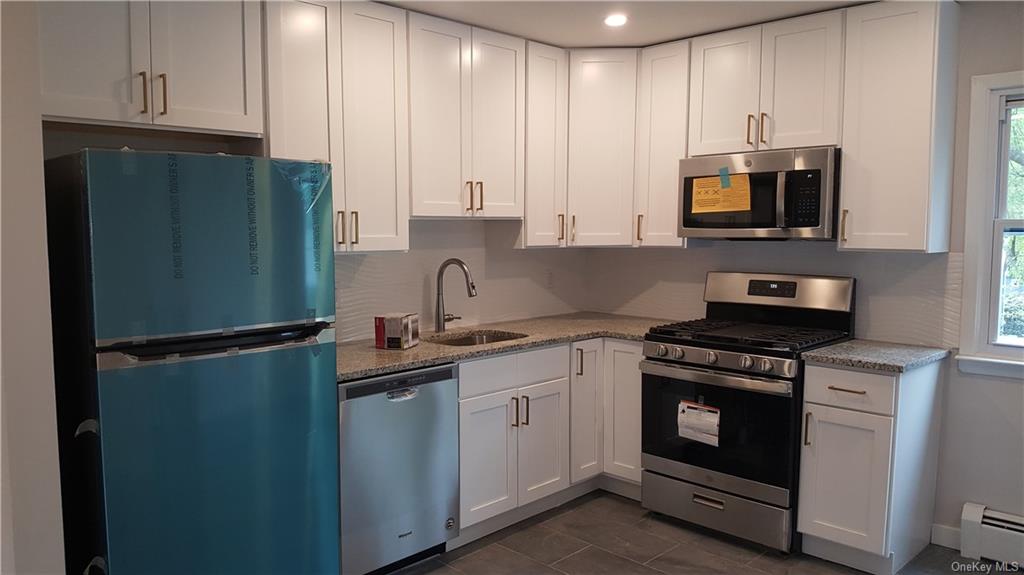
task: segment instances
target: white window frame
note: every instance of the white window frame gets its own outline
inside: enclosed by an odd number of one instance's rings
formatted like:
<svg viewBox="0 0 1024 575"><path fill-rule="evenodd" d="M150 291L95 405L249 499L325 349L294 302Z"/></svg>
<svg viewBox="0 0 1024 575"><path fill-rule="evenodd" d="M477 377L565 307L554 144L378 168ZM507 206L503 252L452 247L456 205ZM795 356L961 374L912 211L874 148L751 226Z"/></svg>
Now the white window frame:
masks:
<svg viewBox="0 0 1024 575"><path fill-rule="evenodd" d="M1004 117L1007 96L1024 95L1024 71L972 77L971 88L967 177L963 295L958 364L961 371L1024 379L1024 347L995 343L996 338L1002 243L997 246L998 231L1015 226L1021 220L1007 220L996 210L1001 206L1004 172L1002 164L1001 121Z"/></svg>

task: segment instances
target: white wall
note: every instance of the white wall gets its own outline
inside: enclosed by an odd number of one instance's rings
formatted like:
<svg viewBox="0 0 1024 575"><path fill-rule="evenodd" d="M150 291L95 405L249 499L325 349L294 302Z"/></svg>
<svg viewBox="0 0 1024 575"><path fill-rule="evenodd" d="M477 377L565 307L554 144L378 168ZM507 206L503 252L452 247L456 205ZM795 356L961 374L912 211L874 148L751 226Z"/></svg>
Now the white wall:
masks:
<svg viewBox="0 0 1024 575"><path fill-rule="evenodd" d="M448 325L452 327L577 311L585 288L583 284L584 253L576 250L544 250L516 251L509 247L518 226L511 222L455 221L412 221L410 233L414 249L406 253L344 254L335 257L339 339L349 340L373 337L373 316L390 312L420 312L421 331L433 330L435 284L438 266L448 257L462 258L469 267L477 287L478 297L468 299L461 270L450 267L445 276L446 311L464 317Z"/></svg>
<svg viewBox="0 0 1024 575"><path fill-rule="evenodd" d="M0 297L3 316L0 334L3 445L2 533L3 545L2 572L22 575L63 573L64 567L57 447L43 188L42 148L38 104L38 83L35 4L24 2L1 2L2 16L0 82L0 144L3 148L0 193L2 283Z"/></svg>

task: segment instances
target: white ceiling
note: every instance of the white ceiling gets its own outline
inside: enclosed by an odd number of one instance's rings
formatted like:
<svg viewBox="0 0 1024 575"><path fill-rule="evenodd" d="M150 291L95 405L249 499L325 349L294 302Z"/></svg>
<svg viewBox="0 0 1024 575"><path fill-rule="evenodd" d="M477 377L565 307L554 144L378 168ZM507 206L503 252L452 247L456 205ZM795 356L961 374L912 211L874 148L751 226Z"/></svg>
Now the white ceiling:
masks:
<svg viewBox="0 0 1024 575"><path fill-rule="evenodd" d="M502 0L448 1L424 0L404 0L387 2L401 7L567 48L580 47L645 46L671 40L834 8L857 3L849 1L696 1L692 2L670 1L560 1L538 0L508 1ZM615 12L625 13L630 21L621 28L607 28L603 23L605 16Z"/></svg>

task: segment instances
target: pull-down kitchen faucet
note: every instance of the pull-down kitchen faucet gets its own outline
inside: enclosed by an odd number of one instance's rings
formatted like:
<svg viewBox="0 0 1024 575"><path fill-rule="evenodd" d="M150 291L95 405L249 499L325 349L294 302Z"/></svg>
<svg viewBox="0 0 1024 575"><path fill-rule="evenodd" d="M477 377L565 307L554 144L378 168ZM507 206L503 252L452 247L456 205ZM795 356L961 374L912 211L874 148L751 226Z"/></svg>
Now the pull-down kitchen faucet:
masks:
<svg viewBox="0 0 1024 575"><path fill-rule="evenodd" d="M474 297L477 295L476 288L467 264L459 258L451 258L444 261L440 266L437 273L437 286L435 316L435 332L441 332L445 331L445 323L451 321L462 318L451 314L446 314L445 311L443 291L443 281L444 273L448 266L455 265L461 269L465 277L468 297Z"/></svg>

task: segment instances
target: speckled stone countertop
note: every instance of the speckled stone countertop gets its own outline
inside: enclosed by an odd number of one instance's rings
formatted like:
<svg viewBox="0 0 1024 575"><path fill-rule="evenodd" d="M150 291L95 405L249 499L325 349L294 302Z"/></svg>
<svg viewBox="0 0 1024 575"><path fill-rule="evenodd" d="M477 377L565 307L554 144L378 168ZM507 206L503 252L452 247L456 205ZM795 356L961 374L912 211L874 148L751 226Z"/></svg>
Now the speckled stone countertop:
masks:
<svg viewBox="0 0 1024 575"><path fill-rule="evenodd" d="M375 348L373 339L339 343L337 347L337 376L339 382L392 373L496 354L600 337L607 337L640 341L651 327L671 322L669 320L588 312L577 313L487 324L446 330L445 335L450 336L484 330L498 330L528 334L527 337L500 342L463 347L443 345L427 341L436 334L432 332L421 333L420 344L407 350L381 350Z"/></svg>
<svg viewBox="0 0 1024 575"><path fill-rule="evenodd" d="M918 346L869 340L856 339L802 353L802 357L810 364L829 365L899 373L942 360L950 353L947 349Z"/></svg>

